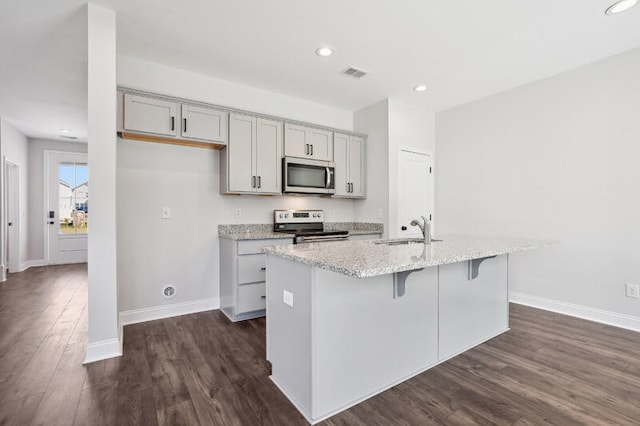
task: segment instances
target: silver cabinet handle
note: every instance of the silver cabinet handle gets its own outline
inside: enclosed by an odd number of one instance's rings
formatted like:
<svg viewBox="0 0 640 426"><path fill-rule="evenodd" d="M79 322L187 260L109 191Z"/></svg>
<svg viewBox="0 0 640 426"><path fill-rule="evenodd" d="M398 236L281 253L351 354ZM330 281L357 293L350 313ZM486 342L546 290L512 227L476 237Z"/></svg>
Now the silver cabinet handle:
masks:
<svg viewBox="0 0 640 426"><path fill-rule="evenodd" d="M260 267L261 271L265 271L266 269L266 267L261 267L261 269Z"/></svg>
<svg viewBox="0 0 640 426"><path fill-rule="evenodd" d="M175 129L175 117L173 116L171 116L171 131L174 131Z"/></svg>
<svg viewBox="0 0 640 426"><path fill-rule="evenodd" d="M259 176L257 177L258 181L257 186L259 188L261 188L261 176Z"/></svg>
<svg viewBox="0 0 640 426"><path fill-rule="evenodd" d="M262 295L264 296L261 296L261 299L266 299L266 295Z"/></svg>
<svg viewBox="0 0 640 426"><path fill-rule="evenodd" d="M184 118L183 121L183 132L186 133L187 131L187 118Z"/></svg>
<svg viewBox="0 0 640 426"><path fill-rule="evenodd" d="M255 188L256 186L256 177L254 176L252 176L252 188Z"/></svg>
<svg viewBox="0 0 640 426"><path fill-rule="evenodd" d="M311 148L310 152L310 155L313 156L313 146L311 143L310 148Z"/></svg>
<svg viewBox="0 0 640 426"><path fill-rule="evenodd" d="M305 144L305 155L309 155L309 144Z"/></svg>

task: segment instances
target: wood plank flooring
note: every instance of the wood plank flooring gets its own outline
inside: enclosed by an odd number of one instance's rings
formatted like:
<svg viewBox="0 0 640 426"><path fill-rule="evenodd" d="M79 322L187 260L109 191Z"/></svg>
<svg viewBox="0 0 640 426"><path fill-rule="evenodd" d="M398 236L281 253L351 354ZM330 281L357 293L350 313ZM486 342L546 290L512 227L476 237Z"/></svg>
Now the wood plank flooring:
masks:
<svg viewBox="0 0 640 426"><path fill-rule="evenodd" d="M270 365L265 361L265 319L258 319L232 324L219 310L126 326L124 356L83 366L87 327L86 307L87 293L86 264L34 268L10 276L7 282L0 284L0 424L99 425L306 425L305 420L269 380ZM511 305L511 331L498 337L321 423L325 425L452 425L488 424L525 426L543 424L640 425L640 334L519 305Z"/></svg>

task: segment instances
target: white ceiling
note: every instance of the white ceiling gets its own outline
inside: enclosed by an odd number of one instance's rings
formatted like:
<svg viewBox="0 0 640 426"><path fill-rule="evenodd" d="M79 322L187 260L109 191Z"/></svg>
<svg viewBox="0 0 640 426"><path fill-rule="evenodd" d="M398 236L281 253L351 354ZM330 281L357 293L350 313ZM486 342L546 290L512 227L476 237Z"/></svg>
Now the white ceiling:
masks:
<svg viewBox="0 0 640 426"><path fill-rule="evenodd" d="M489 0L436 1L432 0L278 0L264 1L236 0L100 0L95 2L117 11L118 55L132 56L352 111L389 97L435 111L445 109L550 76L640 46L640 5L619 16L604 16L604 10L613 0L539 0L535 1ZM32 137L59 137L58 128L71 128L80 139L86 138L86 20L82 0L22 1L2 0L3 11L0 15L1 62L0 67L0 114ZM371 72L360 81L337 74L351 64ZM318 45L330 45L336 53L325 59L313 54ZM420 94L411 89L422 82L430 89Z"/></svg>

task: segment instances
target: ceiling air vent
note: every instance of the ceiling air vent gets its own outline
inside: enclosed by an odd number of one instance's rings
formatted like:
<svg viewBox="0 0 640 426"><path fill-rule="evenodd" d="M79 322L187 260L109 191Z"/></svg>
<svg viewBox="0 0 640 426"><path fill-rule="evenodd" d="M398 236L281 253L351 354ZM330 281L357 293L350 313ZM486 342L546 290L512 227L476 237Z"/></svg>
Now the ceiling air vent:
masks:
<svg viewBox="0 0 640 426"><path fill-rule="evenodd" d="M353 78L359 79L368 74L368 72L351 66L346 69L339 73Z"/></svg>

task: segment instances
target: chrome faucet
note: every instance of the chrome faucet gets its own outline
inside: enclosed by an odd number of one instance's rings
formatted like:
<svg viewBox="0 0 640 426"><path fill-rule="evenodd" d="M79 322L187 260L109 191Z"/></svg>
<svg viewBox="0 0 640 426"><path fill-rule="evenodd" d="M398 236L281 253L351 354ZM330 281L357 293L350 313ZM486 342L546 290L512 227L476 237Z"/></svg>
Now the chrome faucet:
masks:
<svg viewBox="0 0 640 426"><path fill-rule="evenodd" d="M430 222L426 219L425 215L420 217L424 220L421 224L418 220L415 219L410 222L411 227L412 226L418 226L423 234L424 238L424 244L430 244L431 242L431 237Z"/></svg>

